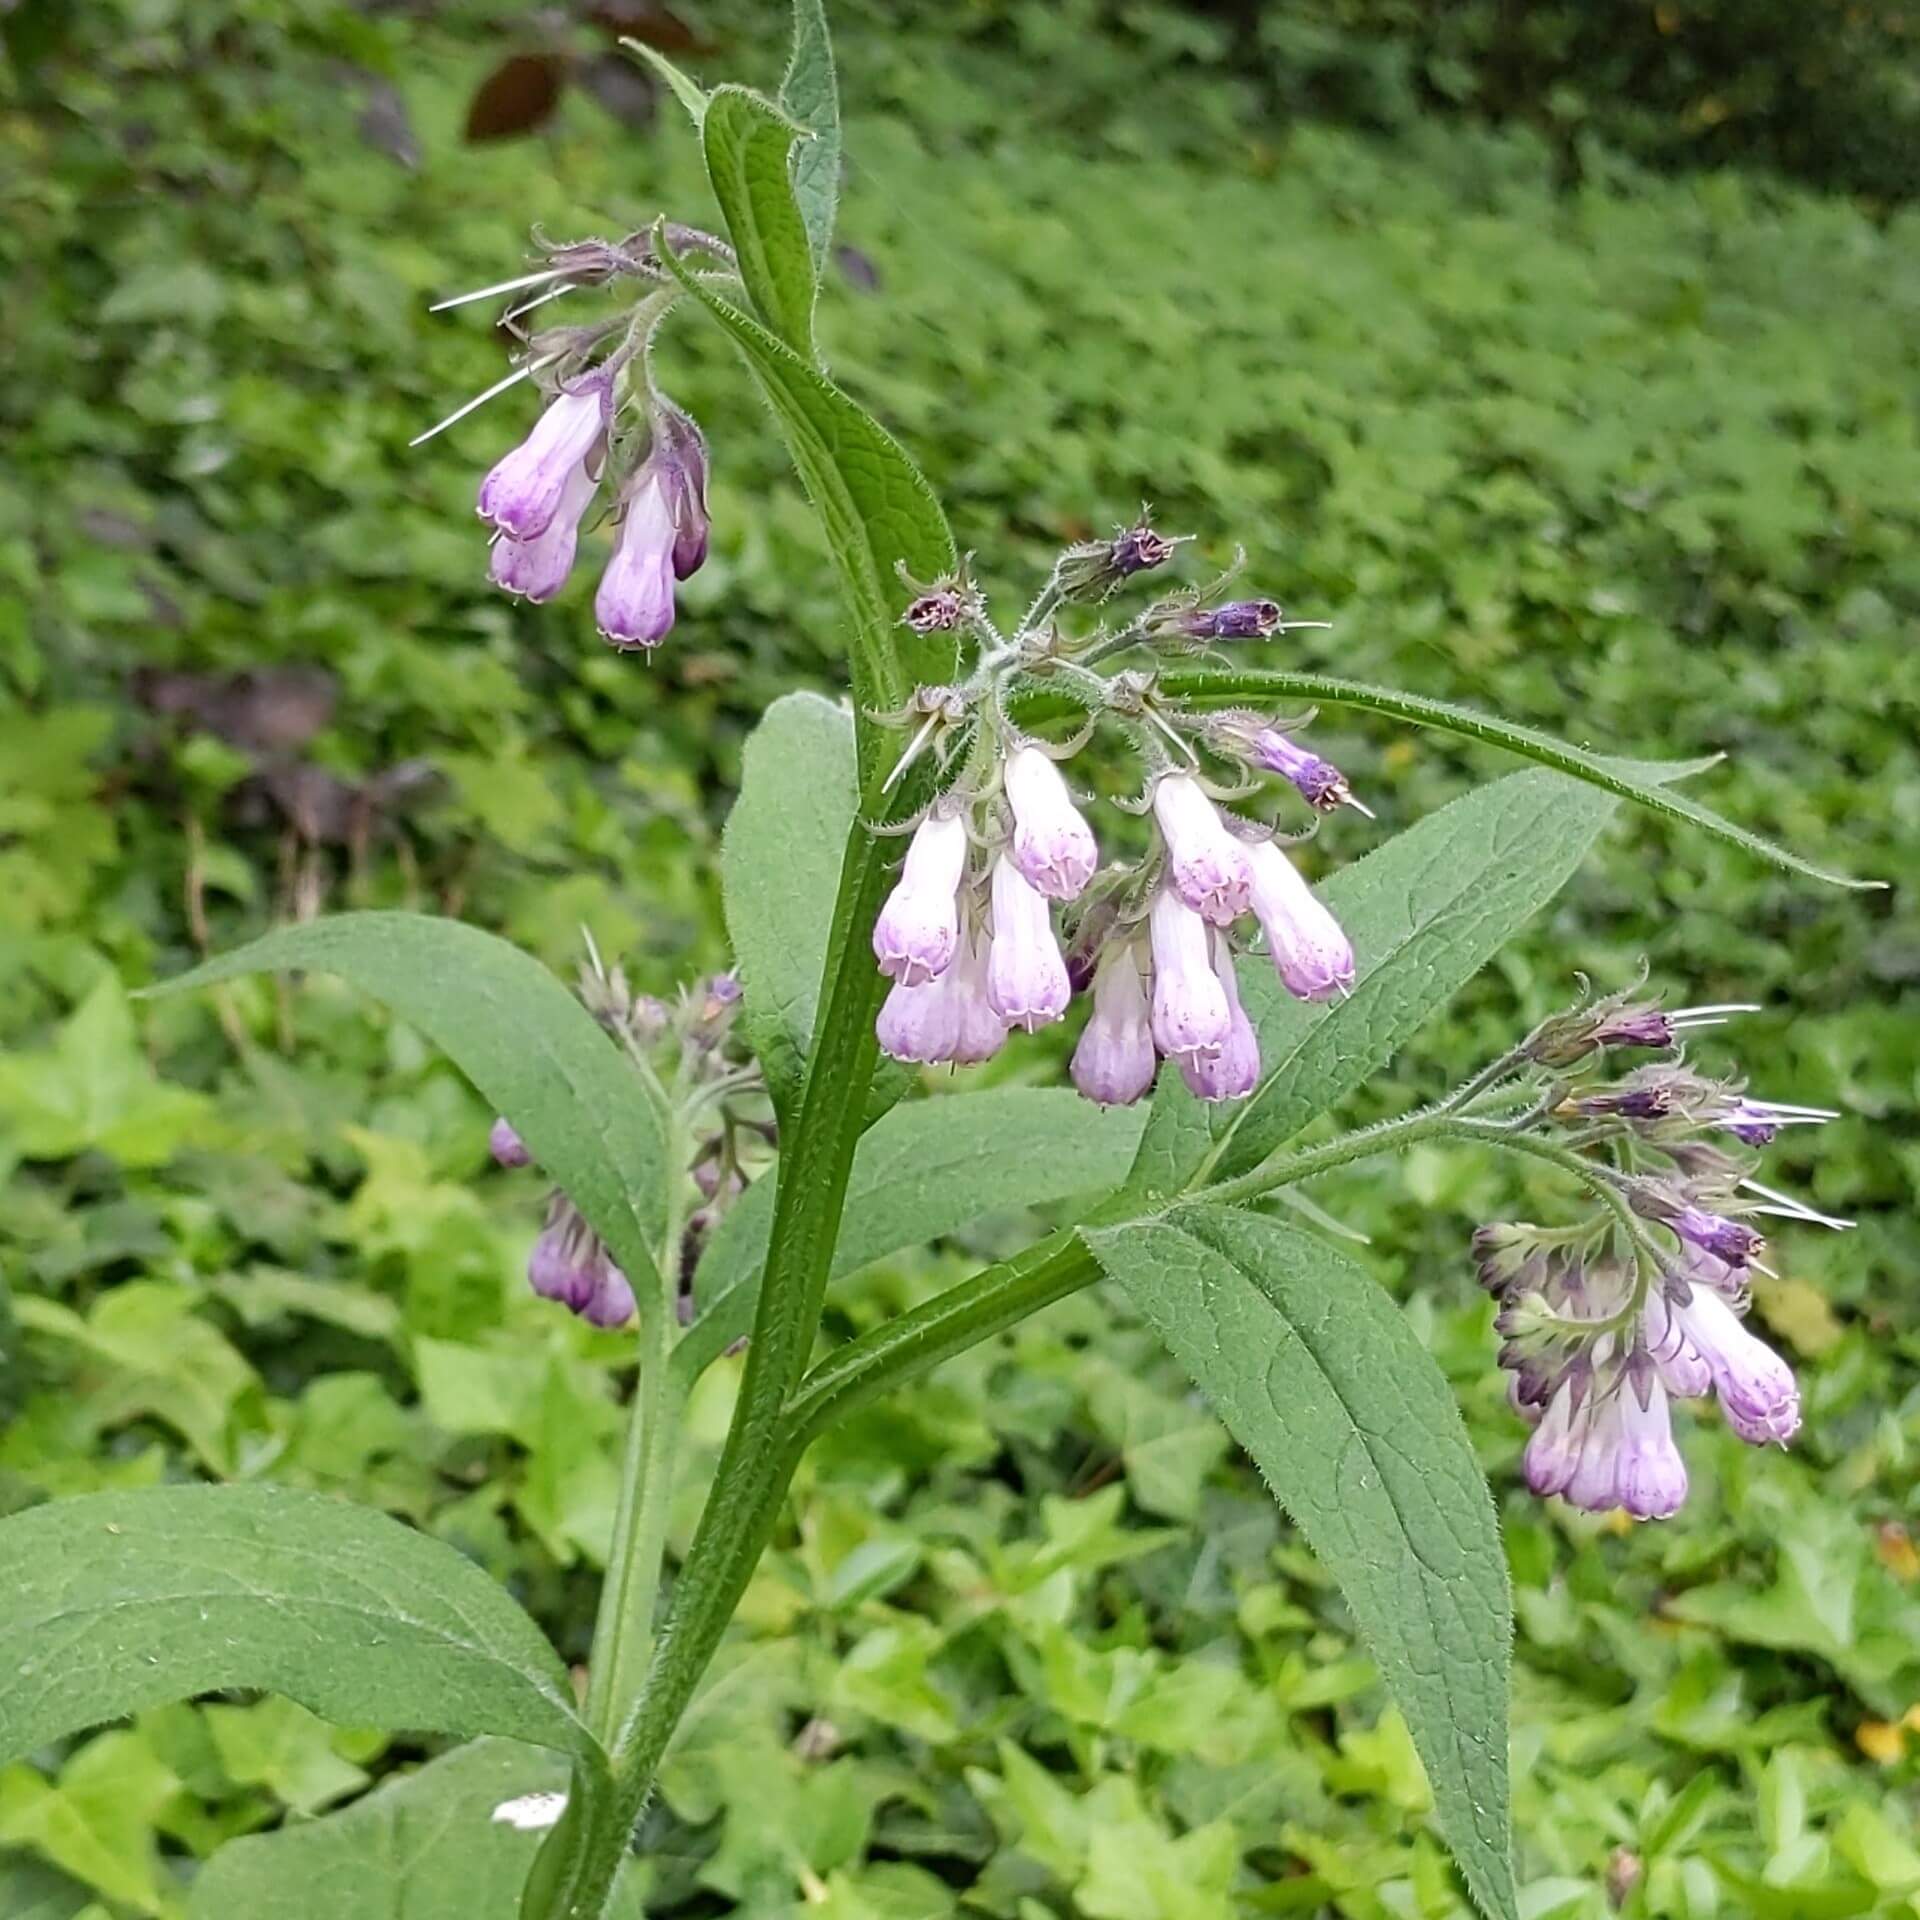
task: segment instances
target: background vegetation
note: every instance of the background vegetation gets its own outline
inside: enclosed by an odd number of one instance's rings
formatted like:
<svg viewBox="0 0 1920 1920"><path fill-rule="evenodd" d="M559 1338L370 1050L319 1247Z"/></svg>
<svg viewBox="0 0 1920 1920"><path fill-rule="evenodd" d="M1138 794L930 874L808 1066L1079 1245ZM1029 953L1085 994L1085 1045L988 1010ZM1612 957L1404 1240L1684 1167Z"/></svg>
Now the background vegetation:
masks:
<svg viewBox="0 0 1920 1920"><path fill-rule="evenodd" d="M615 232L694 193L692 154L589 22L445 5L18 1L0 102L0 1134L0 1503L184 1476L268 1477L370 1500L468 1548L578 1651L609 1522L623 1350L524 1296L538 1185L487 1166L484 1110L424 1045L324 981L141 1009L126 991L314 903L420 904L472 916L568 969L585 926L655 991L724 959L712 857L744 734L771 692L836 673L832 588L774 444L714 339L675 332L676 389L713 436L717 546L670 644L647 665L601 651L580 591L537 611L489 595L471 488L526 415L511 399L415 454L406 441L500 367L483 317L426 317L430 298L517 271L526 230ZM1808 161L1815 108L1731 144L1679 138L1701 86L1505 96L1451 41L1500 9L1199 11L981 4L849 11L841 26L853 165L825 331L836 370L910 441L993 583L1019 593L1057 545L1153 501L1217 563L1243 542L1259 587L1335 627L1286 642L1298 661L1476 702L1619 751L1730 754L1712 796L1732 816L1865 873L1910 880L1919 821L1919 223L1860 142ZM751 1597L735 1685L680 1754L648 1840L661 1911L898 1920L951 1913L1162 1920L1330 1911L1362 1920L1465 1911L1427 1819L1427 1785L1330 1588L1155 1343L1105 1294L1073 1301L823 1444ZM1751 1454L1705 1417L1685 1435L1697 1490L1681 1520L1632 1533L1528 1501L1463 1243L1475 1219L1555 1204L1475 1157L1426 1151L1318 1189L1457 1380L1502 1505L1520 1613L1515 1776L1531 1916L1920 1913L1919 1297L1914 1292L1920 941L1907 894L1827 894L1701 843L1628 821L1556 908L1370 1096L1369 1112L1410 1105L1594 978L1624 984L1644 956L1676 999L1764 1001L1709 1057L1848 1118L1777 1153L1781 1180L1863 1223L1845 1239L1788 1234L1758 1312L1803 1369L1809 1422L1792 1454ZM179 1915L197 1863L227 1838L338 1805L421 1753L265 1702L170 1708L0 1774L0 1914ZM1317 856L1342 861L1493 769L1451 743L1327 726L1324 740L1382 819L1330 822ZM993 1222L969 1246L871 1271L836 1296L842 1327L866 1325L1003 1243ZM703 6L689 65L771 79L779 40L763 8ZM1912 80L1891 37L1836 81L1858 127ZM720 1366L693 1411L716 1446L734 1376ZM1019 1047L990 1073L1050 1076L1044 1047ZM1749 88L1793 68L1756 33ZM1754 172L1642 172L1734 153ZM554 96L534 133L472 142ZM673 38L655 9L599 9Z"/></svg>

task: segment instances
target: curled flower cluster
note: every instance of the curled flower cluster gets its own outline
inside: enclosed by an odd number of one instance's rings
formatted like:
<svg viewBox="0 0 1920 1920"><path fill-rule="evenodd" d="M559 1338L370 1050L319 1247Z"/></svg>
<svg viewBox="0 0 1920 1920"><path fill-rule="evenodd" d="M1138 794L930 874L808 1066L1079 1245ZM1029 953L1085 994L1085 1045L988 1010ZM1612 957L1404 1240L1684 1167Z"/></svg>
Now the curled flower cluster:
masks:
<svg viewBox="0 0 1920 1920"><path fill-rule="evenodd" d="M730 1034L741 990L732 975L718 975L674 1004L632 992L620 970L606 970L594 953L582 973L581 998L639 1069L683 1093L687 1111L703 1116L688 1172L702 1202L688 1215L680 1250L683 1313L692 1305L685 1288L706 1238L727 1206L745 1190L742 1145L772 1140L771 1124L760 1116L762 1086L758 1072L737 1053ZM612 1329L632 1320L637 1305L631 1282L566 1192L555 1189L528 1262L528 1281L535 1295L558 1302L595 1327ZM513 1123L501 1116L493 1123L488 1145L494 1161L505 1170L532 1166L533 1155Z"/></svg>
<svg viewBox="0 0 1920 1920"><path fill-rule="evenodd" d="M1715 1396L1731 1429L1751 1444L1785 1444L1801 1424L1797 1389L1788 1364L1742 1322L1767 1243L1753 1220L1770 1215L1837 1229L1847 1226L1759 1183L1742 1148L1769 1143L1781 1126L1818 1123L1837 1116L1827 1110L1754 1100L1735 1084L1705 1078L1677 1057L1606 1081L1554 1078L1513 1124L1558 1135L1557 1149L1587 1173L1606 1210L1561 1228L1502 1222L1479 1228L1473 1240L1482 1284L1500 1303L1501 1365L1510 1372L1510 1401L1533 1426L1523 1467L1530 1489L1591 1511L1624 1510L1639 1520L1669 1517L1684 1502L1689 1480L1671 1423L1671 1401ZM1626 1048L1677 1049L1681 1037L1746 1008L1722 1006L1674 1012L1618 996L1543 1023L1516 1052L1515 1063L1605 1071L1610 1053Z"/></svg>
<svg viewBox="0 0 1920 1920"><path fill-rule="evenodd" d="M877 1021L882 1048L900 1060L964 1064L991 1058L1014 1028L1029 1032L1066 1016L1076 985L1092 984L1092 1010L1072 1059L1075 1086L1100 1104L1130 1103L1147 1092L1164 1057L1201 1099L1244 1098L1260 1079L1258 1040L1241 1002L1234 931L1250 917L1287 992L1310 1001L1345 992L1356 975L1352 944L1268 829L1221 803L1250 793L1263 773L1280 773L1318 814L1354 801L1338 769L1290 739L1291 728L1254 714L1193 715L1158 697L1150 672L1097 672L1098 663L1138 649L1270 636L1288 624L1270 600L1205 604L1191 593L1160 602L1126 627L1069 638L1058 616L1072 602L1103 602L1135 575L1164 565L1180 545L1143 520L1106 541L1069 549L1019 632L1002 639L972 583L961 575L917 588L902 621L918 632L961 631L979 641L979 664L964 686L923 688L896 721L918 726L896 778L931 744L961 771L913 829L899 879L872 931L875 959L893 985ZM1099 846L1061 767L1104 719L1127 733L1146 766L1138 812L1149 822L1151 844L1139 861L1101 871ZM1058 688L1084 708L1088 722L1075 742L1056 747L1024 733L1009 716L1029 686ZM1066 909L1074 929L1072 965L1054 926L1054 908Z"/></svg>

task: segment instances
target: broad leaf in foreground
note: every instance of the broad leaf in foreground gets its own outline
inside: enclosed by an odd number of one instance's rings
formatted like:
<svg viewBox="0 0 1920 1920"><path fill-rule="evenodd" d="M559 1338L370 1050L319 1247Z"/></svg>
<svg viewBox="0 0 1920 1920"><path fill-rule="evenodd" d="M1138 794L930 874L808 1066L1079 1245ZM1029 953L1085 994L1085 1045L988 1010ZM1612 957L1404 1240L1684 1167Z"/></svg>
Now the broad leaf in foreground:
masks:
<svg viewBox="0 0 1920 1920"><path fill-rule="evenodd" d="M231 1687L276 1691L336 1723L459 1735L498 1734L587 1757L598 1749L573 1709L566 1672L535 1624L497 1584L456 1550L368 1508L280 1487L171 1486L63 1500L0 1520L0 1641L8 1650L0 1676L0 1761L19 1758L54 1740L141 1709Z"/></svg>
<svg viewBox="0 0 1920 1920"><path fill-rule="evenodd" d="M1506 1730L1512 1617L1505 1562L1491 1501L1449 1386L1397 1307L1353 1262L1312 1235L1240 1210L1193 1204L1162 1217L1085 1233L1087 1245L1191 1374L1339 1583L1425 1763L1442 1827L1478 1904L1497 1920L1514 1920Z"/></svg>
<svg viewBox="0 0 1920 1920"><path fill-rule="evenodd" d="M298 968L336 973L389 1007L443 1049L486 1099L513 1123L542 1169L565 1190L629 1276L646 1312L660 1290L640 1283L652 1271L665 1222L665 1150L661 1120L633 1066L570 991L544 966L506 941L455 920L396 912L356 912L278 930L152 990L171 994L253 972Z"/></svg>

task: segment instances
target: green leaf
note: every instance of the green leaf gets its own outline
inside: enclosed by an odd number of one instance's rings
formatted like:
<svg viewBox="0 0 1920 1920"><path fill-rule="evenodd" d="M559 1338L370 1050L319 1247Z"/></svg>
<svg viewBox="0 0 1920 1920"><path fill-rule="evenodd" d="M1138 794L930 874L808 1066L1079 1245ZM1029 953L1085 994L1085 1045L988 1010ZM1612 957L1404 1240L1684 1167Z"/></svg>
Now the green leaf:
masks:
<svg viewBox="0 0 1920 1920"><path fill-rule="evenodd" d="M71 1920L87 1903L88 1895L79 1885L58 1872L29 1861L0 1861L0 1912L10 1920Z"/></svg>
<svg viewBox="0 0 1920 1920"><path fill-rule="evenodd" d="M824 270L836 219L842 144L834 55L823 0L794 0L794 39L778 102L786 114L813 137L793 156L792 189L806 227L816 272Z"/></svg>
<svg viewBox="0 0 1920 1920"><path fill-rule="evenodd" d="M748 89L726 85L710 94L700 130L709 177L738 257L739 273L760 319L805 361L814 360L813 315L817 292L813 252L791 182L789 158L798 130L776 107Z"/></svg>
<svg viewBox="0 0 1920 1920"><path fill-rule="evenodd" d="M0 1682L0 1760L19 1757L55 1740L130 1712L215 1690L254 1688L277 1692L335 1723L467 1735L495 1733L588 1755L596 1749L572 1708L566 1673L534 1624L498 1585L457 1551L369 1509L284 1488L173 1486L63 1500L0 1521L0 1640L9 1650Z"/></svg>
<svg viewBox="0 0 1920 1920"><path fill-rule="evenodd" d="M981 1215L1102 1192L1123 1178L1138 1141L1142 1120L1137 1110L1095 1108L1067 1089L997 1088L910 1103L895 1109L865 1135L855 1156L830 1277L840 1279L894 1252L952 1233ZM674 1353L676 1374L687 1382L750 1327L772 1218L776 1184L770 1178L757 1181L726 1216L701 1261L694 1286L701 1313Z"/></svg>
<svg viewBox="0 0 1920 1920"><path fill-rule="evenodd" d="M706 90L661 52L637 38L622 36L619 44L649 65L663 78L689 115L697 131L704 121L708 97Z"/></svg>
<svg viewBox="0 0 1920 1920"><path fill-rule="evenodd" d="M476 1741L392 1781L334 1816L231 1842L219 1851L194 1883L189 1920L239 1920L239 1916L273 1916L273 1920L335 1920L351 1914L376 1920L514 1920L527 1871L542 1837L493 1819L496 1807L532 1793L566 1790L567 1770L548 1755L504 1739ZM637 1876L625 1897L616 1897L613 1914L638 1920Z"/></svg>
<svg viewBox="0 0 1920 1920"><path fill-rule="evenodd" d="M1086 1243L1199 1384L1341 1587L1424 1760L1443 1829L1480 1907L1499 1920L1515 1920L1508 1795L1507 1722L1511 1614L1505 1562L1491 1503L1448 1383L1391 1300L1347 1257L1297 1229L1239 1211L1193 1204L1161 1218L1086 1232Z"/></svg>
<svg viewBox="0 0 1920 1920"><path fill-rule="evenodd" d="M733 339L776 418L797 471L822 524L854 622L852 656L856 712L885 711L903 705L915 685L948 682L956 670L957 652L952 635L915 635L897 625L907 594L899 570L921 579L935 578L956 566L953 540L933 490L899 444L862 408L782 341L685 269L658 234L655 240L667 265ZM863 787L889 768L898 750L893 737L864 722L860 728Z"/></svg>
<svg viewBox="0 0 1920 1920"><path fill-rule="evenodd" d="M511 1120L542 1169L565 1190L631 1279L646 1312L660 1291L646 1284L665 1225L665 1149L661 1120L634 1068L582 1005L549 970L510 943L452 919L393 912L357 912L283 928L151 991L168 995L253 972L299 968L337 973L390 1008L441 1047L488 1101Z"/></svg>
<svg viewBox="0 0 1920 1920"><path fill-rule="evenodd" d="M1362 708L1497 746L1573 776L1667 818L1682 821L1776 865L1834 885L1857 889L1880 888L1884 882L1859 880L1822 868L1727 820L1663 784L1645 764L1597 755L1530 729L1445 702L1321 675L1265 670L1177 669L1160 676L1159 689L1167 698L1200 707L1275 700L1304 700Z"/></svg>
<svg viewBox="0 0 1920 1920"><path fill-rule="evenodd" d="M1245 1171L1373 1075L1551 898L1577 866L1616 807L1611 798L1557 774L1532 771L1510 776L1456 800L1331 877L1319 892L1353 940L1357 972L1350 997L1319 1005L1296 1001L1281 988L1269 959L1248 955L1240 965L1243 996L1260 1041L1263 1081L1251 1098L1232 1107L1210 1107L1194 1098L1174 1072L1163 1072L1133 1183L1146 1196L1178 1193L1202 1169L1216 1179Z"/></svg>
<svg viewBox="0 0 1920 1920"><path fill-rule="evenodd" d="M857 815L857 768L852 717L845 708L811 693L793 693L774 702L745 744L740 793L728 817L721 853L721 878L728 929L743 988L746 1030L783 1114L797 1101L810 1047L846 839Z"/></svg>

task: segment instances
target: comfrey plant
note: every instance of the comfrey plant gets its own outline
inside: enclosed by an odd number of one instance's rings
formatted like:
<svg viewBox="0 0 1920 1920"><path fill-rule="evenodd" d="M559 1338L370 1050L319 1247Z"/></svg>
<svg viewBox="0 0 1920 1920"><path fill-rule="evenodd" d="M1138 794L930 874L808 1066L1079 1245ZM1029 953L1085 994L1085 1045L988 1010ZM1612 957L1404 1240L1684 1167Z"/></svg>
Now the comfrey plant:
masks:
<svg viewBox="0 0 1920 1920"><path fill-rule="evenodd" d="M149 1489L65 1501L0 1522L1 1762L119 1714L216 1688L272 1688L333 1719L476 1740L392 1790L391 1810L499 1865L487 1912L578 1920L643 1911L651 1878L638 1823L812 1440L859 1407L1103 1279L1185 1364L1341 1587L1429 1771L1436 1815L1477 1905L1514 1920L1507 1772L1508 1583L1491 1501L1444 1378L1393 1302L1288 1199L1317 1174L1426 1140L1469 1142L1546 1165L1577 1200L1558 1224L1485 1226L1476 1238L1536 1493L1653 1519L1686 1492L1670 1401L1711 1396L1743 1438L1784 1444L1800 1416L1786 1366L1741 1324L1748 1276L1766 1257L1757 1221L1840 1226L1757 1181L1754 1157L1778 1129L1826 1117L1698 1074L1681 1044L1726 1007L1667 1013L1654 997L1602 997L1555 1017L1435 1104L1354 1133L1304 1132L1376 1073L1567 878L1623 800L1825 880L1677 791L1688 768L1610 759L1436 700L1297 670L1274 602L1175 582L1182 543L1147 516L1061 555L1022 619L997 625L908 455L820 367L812 327L840 165L835 83L819 0L798 0L793 58L778 99L665 74L693 121L720 216L712 230L661 219L621 240L548 245L534 271L487 290L570 320L526 334L515 382L539 388L532 427L477 487L500 586L552 598L607 528L592 617L616 648L659 645L708 543L707 446L654 371L666 324L716 327L765 401L817 512L846 601L850 703L793 693L772 706L749 743L721 872L735 970L668 1005L639 998L595 959L577 998L528 956L455 920L362 913L281 930L176 985L283 967L341 973L442 1046L497 1111L496 1158L539 1168L555 1189L528 1278L554 1311L630 1332L633 1402L584 1697L517 1603L452 1548L380 1515L270 1484ZM1288 717L1330 705L1473 739L1536 763L1457 800L1309 886L1295 841L1356 801ZM429 1857L353 1813L249 1846L248 1903L223 1905L217 1858L194 1915L441 1912ZM837 1275L1023 1205L1061 1222L1021 1252L823 1354L822 1304ZM745 1342L731 1427L685 1556L665 1551L687 1393L706 1367ZM1049 1024L1080 1017L1073 1086L955 1087L899 1063L977 1063ZM1084 792L1114 785L1105 863Z"/></svg>

